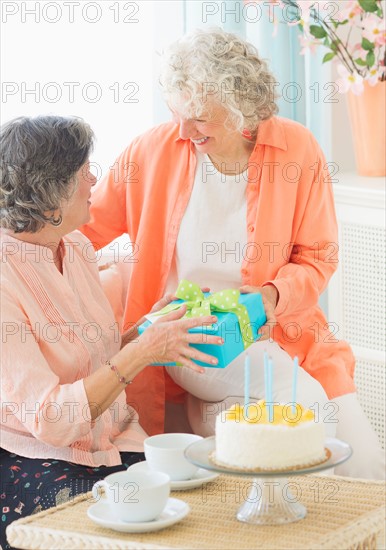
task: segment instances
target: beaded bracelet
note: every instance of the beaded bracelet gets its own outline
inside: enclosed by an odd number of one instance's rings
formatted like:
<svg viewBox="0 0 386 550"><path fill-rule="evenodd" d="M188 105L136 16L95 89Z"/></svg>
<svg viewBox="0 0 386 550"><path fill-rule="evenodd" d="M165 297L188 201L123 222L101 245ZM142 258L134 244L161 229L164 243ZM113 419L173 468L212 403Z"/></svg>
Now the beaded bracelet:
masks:
<svg viewBox="0 0 386 550"><path fill-rule="evenodd" d="M115 373L120 383L125 383L123 384L128 385L132 383L132 380L127 380L122 376L120 374L116 366L114 365L108 360L107 362L106 360L106 365Z"/></svg>

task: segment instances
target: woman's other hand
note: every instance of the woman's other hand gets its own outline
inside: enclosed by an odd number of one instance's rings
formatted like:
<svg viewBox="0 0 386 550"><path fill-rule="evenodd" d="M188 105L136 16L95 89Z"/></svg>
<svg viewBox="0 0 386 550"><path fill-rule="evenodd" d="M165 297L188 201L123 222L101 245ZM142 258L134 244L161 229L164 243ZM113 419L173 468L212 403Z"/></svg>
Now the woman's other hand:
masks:
<svg viewBox="0 0 386 550"><path fill-rule="evenodd" d="M138 338L138 332L137 327L142 324L146 321L146 317L144 315L136 324L136 325L123 333L121 343L121 349L136 338ZM154 304L149 313L155 313L161 310L173 301L178 299L177 297L169 293L164 296L158 301Z"/></svg>
<svg viewBox="0 0 386 550"><path fill-rule="evenodd" d="M188 333L189 329L196 327L210 325L217 322L217 317L211 316L188 318L183 318L186 312L186 306L182 305L179 309L171 312L161 317L138 338L138 345L142 348L147 364L158 363L162 364L175 362L188 367L195 371L203 373L204 369L193 362L193 359L214 365L218 364L218 360L212 356L199 351L188 344L214 344L219 345L223 344L223 339L217 335L211 335L204 333Z"/></svg>
<svg viewBox="0 0 386 550"><path fill-rule="evenodd" d="M168 294L164 295L161 299L154 304L149 313L154 313L159 311L175 300L178 300L178 298L172 294Z"/></svg>
<svg viewBox="0 0 386 550"><path fill-rule="evenodd" d="M277 323L276 317L274 311L276 307L279 297L278 291L274 285L269 285L262 287L257 287L246 285L240 287L240 293L260 293L262 296L263 303L267 319L267 322L257 331L260 336L259 341L268 340L266 339L273 340L273 336L272 332L274 327Z"/></svg>
<svg viewBox="0 0 386 550"><path fill-rule="evenodd" d="M154 313L159 311L173 301L179 299L178 297L174 295L169 293L164 296L158 301L154 304L150 311L150 313ZM211 290L207 287L202 287L201 290L203 293L208 292Z"/></svg>

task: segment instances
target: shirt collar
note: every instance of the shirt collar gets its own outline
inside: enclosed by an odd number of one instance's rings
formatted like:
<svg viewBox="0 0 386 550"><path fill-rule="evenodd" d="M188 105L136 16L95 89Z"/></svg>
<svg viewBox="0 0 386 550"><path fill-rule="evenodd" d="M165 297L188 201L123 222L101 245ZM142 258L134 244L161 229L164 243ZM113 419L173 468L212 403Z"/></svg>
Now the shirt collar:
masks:
<svg viewBox="0 0 386 550"><path fill-rule="evenodd" d="M281 149L285 151L288 149L287 141L281 119L278 117L272 117L268 119L260 122L257 133L256 145L266 145L274 147Z"/></svg>

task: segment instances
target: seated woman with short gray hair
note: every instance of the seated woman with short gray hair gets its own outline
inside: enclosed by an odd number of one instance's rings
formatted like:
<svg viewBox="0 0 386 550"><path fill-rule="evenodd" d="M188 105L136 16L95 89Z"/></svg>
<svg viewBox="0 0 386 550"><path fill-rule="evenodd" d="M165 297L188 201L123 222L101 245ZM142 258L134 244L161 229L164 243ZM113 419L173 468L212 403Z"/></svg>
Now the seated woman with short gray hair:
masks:
<svg viewBox="0 0 386 550"><path fill-rule="evenodd" d="M90 171L89 157L94 137L91 127L80 119L54 116L42 116L35 118L21 117L5 124L0 131L1 196L0 201L1 245L1 301L2 331L1 362L2 409L0 463L2 506L2 532L0 543L6 549L5 526L15 519L55 505L62 500L90 490L95 481L143 459L143 441L146 436L134 407L126 404L124 388L149 364L177 361L198 371L204 370L190 362L189 342L197 342L197 335L188 333L188 329L202 324L203 319L182 319L185 308L165 316L139 337L135 328L125 336L125 342L132 342L123 346L109 303L102 290L91 242L75 228L89 220L90 194L96 179ZM165 297L154 306L153 312L170 302L171 297ZM211 356L199 352L201 361L212 360ZM203 322L212 324L217 317L207 316ZM219 343L219 338L212 336L212 343Z"/></svg>

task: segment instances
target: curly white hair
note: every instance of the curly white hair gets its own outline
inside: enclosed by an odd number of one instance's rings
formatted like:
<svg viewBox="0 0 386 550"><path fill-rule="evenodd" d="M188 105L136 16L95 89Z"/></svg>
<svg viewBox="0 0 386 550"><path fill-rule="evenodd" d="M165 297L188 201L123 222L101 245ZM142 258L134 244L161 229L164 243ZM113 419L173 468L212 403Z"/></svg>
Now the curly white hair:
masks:
<svg viewBox="0 0 386 550"><path fill-rule="evenodd" d="M212 28L207 30L198 29L184 36L172 44L163 54L160 83L169 106L173 104L173 97L183 95L186 118L200 118L203 114L208 115L215 105L221 104L227 111L226 125L237 130L248 130L252 135L256 133L259 122L270 117L279 111L276 102L277 96L275 90L276 82L265 61L260 58L256 49L253 45L243 40L235 34L226 32L220 28Z"/></svg>

